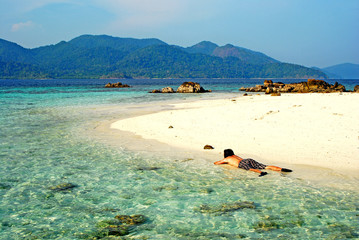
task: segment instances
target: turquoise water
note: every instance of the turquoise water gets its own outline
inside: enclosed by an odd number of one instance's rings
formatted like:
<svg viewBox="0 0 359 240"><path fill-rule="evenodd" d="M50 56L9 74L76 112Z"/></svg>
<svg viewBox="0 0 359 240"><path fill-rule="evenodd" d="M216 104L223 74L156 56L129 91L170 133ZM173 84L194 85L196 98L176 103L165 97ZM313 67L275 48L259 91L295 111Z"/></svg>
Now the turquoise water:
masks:
<svg viewBox="0 0 359 240"><path fill-rule="evenodd" d="M169 85L178 86L179 80L168 80L165 85L160 82L150 84L144 80L132 80L133 89L104 89L102 80L90 81L44 81L14 81L2 82L0 88L0 239L91 239L100 221L112 219L117 215L141 214L146 216L146 222L131 229L128 239L330 239L340 239L359 238L359 192L319 186L287 175L272 173L262 178L243 170L231 171L215 166L204 159L198 159L149 155L105 144L86 132L101 122L131 115L128 109L119 107L142 105L154 106L168 102L220 97L239 94L236 90L242 86L252 85L249 81L229 80L224 84L204 80L204 87L214 90L212 94L192 95L151 95L147 91ZM246 208L229 211L199 211L201 205L207 204L212 209L218 209L223 204L230 205L239 201L254 202L255 208ZM49 188L63 183L71 183L76 187L62 191L54 191ZM354 81L347 84L353 85Z"/></svg>

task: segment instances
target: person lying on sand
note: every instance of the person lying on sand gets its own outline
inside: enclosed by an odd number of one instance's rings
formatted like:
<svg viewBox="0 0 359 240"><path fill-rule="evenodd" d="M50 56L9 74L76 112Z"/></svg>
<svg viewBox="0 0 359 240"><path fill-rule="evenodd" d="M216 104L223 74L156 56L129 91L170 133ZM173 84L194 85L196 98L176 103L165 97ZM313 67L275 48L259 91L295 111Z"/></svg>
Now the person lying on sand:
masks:
<svg viewBox="0 0 359 240"><path fill-rule="evenodd" d="M214 162L214 164L218 165L223 164L228 164L232 166L256 172L260 174L259 177L263 176L267 174L267 172L263 172L259 169L267 169L275 171L288 172L292 172L292 170L284 168L276 167L278 166L265 165L254 160L249 158L245 159L242 158L234 154L233 150L231 149L225 149L224 152L224 159L219 161Z"/></svg>

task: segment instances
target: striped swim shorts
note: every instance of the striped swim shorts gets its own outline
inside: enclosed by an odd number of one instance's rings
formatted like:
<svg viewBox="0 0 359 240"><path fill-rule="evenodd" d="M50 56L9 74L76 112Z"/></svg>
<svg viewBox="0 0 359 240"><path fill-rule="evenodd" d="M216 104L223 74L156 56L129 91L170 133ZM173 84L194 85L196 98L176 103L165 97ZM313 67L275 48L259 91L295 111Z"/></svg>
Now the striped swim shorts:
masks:
<svg viewBox="0 0 359 240"><path fill-rule="evenodd" d="M241 168L246 170L253 169L265 169L265 168L267 165L262 164L252 159L248 158L249 159L245 159L241 160L238 166L238 168Z"/></svg>

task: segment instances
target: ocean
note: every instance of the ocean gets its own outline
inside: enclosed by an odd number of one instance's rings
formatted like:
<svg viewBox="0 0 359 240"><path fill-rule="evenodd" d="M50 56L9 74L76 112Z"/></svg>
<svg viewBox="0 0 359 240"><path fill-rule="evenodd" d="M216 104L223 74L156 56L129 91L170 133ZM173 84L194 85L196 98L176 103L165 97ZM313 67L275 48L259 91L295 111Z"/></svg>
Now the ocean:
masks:
<svg viewBox="0 0 359 240"><path fill-rule="evenodd" d="M262 178L252 173L243 171L228 171L219 167L214 167L213 163L199 157L170 157L166 154L148 154L129 149L119 144L107 144L101 133L97 133L96 128L104 122L128 117L145 112L155 111L169 103L240 96L239 88L263 83L262 79L253 80L237 79L196 79L206 89L211 89L213 93L193 94L149 94L151 90L169 86L177 88L185 79L128 79L119 81L131 85L131 88L115 89L103 88L107 82L117 82L117 80L73 80L0 80L0 239L106 239L117 239L112 236L119 233L119 228L123 229L125 236L119 239L340 239L359 238L359 193L351 189L323 186L286 174L270 174ZM132 216L139 215L143 221L120 224L115 217L122 215ZM359 84L359 80L337 80L349 90ZM298 80L277 80L285 83L298 82ZM336 80L327 80L332 84Z"/></svg>

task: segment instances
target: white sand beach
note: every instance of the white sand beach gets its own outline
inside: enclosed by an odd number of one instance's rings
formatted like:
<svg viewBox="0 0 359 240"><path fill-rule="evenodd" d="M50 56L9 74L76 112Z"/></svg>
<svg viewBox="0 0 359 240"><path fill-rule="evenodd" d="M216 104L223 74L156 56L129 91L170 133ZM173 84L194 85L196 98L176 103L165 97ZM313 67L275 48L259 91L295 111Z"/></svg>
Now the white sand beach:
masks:
<svg viewBox="0 0 359 240"><path fill-rule="evenodd" d="M340 172L347 172L354 176L359 174L359 94L353 93L339 93L321 94L314 93L310 94L284 94L280 96L258 95L242 96L235 98L216 100L203 100L194 102L175 104L173 109L116 121L112 124L110 128L131 132L145 139L152 139L176 147L183 148L188 150L208 152L215 154L213 161L220 159L225 148L232 148L236 154L242 157L250 157L261 161L266 164L281 164L282 167L307 165L315 167L321 167ZM214 150L202 150L206 144L213 146Z"/></svg>

